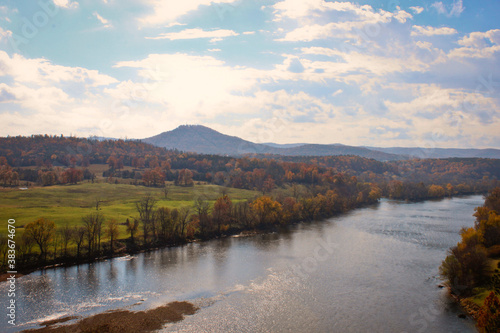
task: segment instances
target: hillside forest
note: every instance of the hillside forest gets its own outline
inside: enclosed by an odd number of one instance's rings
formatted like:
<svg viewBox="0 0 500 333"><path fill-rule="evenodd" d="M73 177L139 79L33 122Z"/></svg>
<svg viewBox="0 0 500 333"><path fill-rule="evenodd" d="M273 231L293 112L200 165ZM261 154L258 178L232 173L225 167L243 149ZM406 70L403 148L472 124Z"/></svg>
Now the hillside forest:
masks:
<svg viewBox="0 0 500 333"><path fill-rule="evenodd" d="M40 202L52 187L61 190L60 196L70 198L73 193L80 193L78 200L65 206L61 203L56 208L60 211L81 211L81 200L97 189L101 191L110 190L110 197L130 192L128 209L117 204L103 213L104 201L92 197L87 209L78 216L68 214L63 222L45 213L17 225L18 268L27 270L51 264L90 261L96 258L198 240L260 230L272 230L297 222L323 219L363 205L376 203L381 197L409 200L437 199L447 196L478 193L485 193L500 184L500 159L423 159L383 162L356 156L326 156L322 157L262 155L250 155L237 158L226 156L196 154L161 148L135 140L96 140L73 137L38 135L29 137L14 137L0 138L0 180L3 196L12 195L20 188L31 193L31 202L6 206L13 215ZM0 239L0 256L4 272L8 262L8 235L4 234ZM193 189L193 196L183 201L176 201L181 189ZM212 189L210 194L200 189ZM127 215L120 211L127 210Z"/></svg>

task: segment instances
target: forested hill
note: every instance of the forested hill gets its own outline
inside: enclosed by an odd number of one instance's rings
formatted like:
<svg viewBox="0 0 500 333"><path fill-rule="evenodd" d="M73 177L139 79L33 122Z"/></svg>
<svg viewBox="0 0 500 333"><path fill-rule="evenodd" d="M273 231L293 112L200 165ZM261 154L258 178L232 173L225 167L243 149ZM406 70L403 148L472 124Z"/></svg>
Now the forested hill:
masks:
<svg viewBox="0 0 500 333"><path fill-rule="evenodd" d="M304 144L300 145L284 146L268 144L259 144L244 140L238 137L225 135L207 127L199 125L183 125L171 131L168 131L152 137L141 140L165 148L199 153L210 154L227 155L236 157L248 154L273 154L289 156L304 156L355 155L368 158L372 158L381 161L385 161L405 159L406 157L390 153L382 152L365 148L335 144L331 145L317 144Z"/></svg>
<svg viewBox="0 0 500 333"><path fill-rule="evenodd" d="M90 164L105 164L110 156L115 156L121 159L124 165L132 165L134 159L145 158L149 156L165 157L176 153L168 151L164 148L159 147L137 140L101 140L72 137L41 135L35 135L28 137L21 136L11 137L0 137L0 156L4 156L9 164L16 167L33 166L45 167L56 166L87 166Z"/></svg>
<svg viewBox="0 0 500 333"><path fill-rule="evenodd" d="M25 180L45 185L57 184L71 178L71 182L78 181L78 177L63 178L62 173L67 169L79 169L89 174L88 167L92 164L107 164L109 168L105 177L132 178L149 186L156 186L164 180L176 181L188 174L190 179L238 188L255 189L264 191L289 184L299 184L317 186L323 186L337 181L340 173L345 177L357 177L359 181L378 184L384 192L394 197L413 198L424 197L428 186L438 184L448 188L451 194L460 187L459 193L475 193L487 190L500 180L500 159L461 158L437 159L418 159L383 162L356 156L298 156L260 155L236 157L187 153L161 148L136 140L106 140L102 141L71 137L40 135L28 137L16 137L0 138L0 175L4 185L14 185L20 181Z"/></svg>

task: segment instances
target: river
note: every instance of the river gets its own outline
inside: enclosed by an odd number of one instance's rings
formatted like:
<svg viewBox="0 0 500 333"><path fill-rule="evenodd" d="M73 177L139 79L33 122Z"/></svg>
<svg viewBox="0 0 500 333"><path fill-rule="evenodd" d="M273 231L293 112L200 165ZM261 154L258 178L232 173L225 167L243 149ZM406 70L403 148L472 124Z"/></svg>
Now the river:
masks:
<svg viewBox="0 0 500 333"><path fill-rule="evenodd" d="M460 310L446 295L446 291L439 288L438 268L449 247L457 243L461 226L473 226L473 209L484 201L481 195L415 203L382 200L379 204L359 209L324 221L294 225L281 232L244 237L231 237L82 265L35 272L17 279L17 326L9 329L5 318L0 324L1 331L15 331L35 327L38 322L71 315L83 316L116 308L139 310L175 300L188 300L200 307L200 311L182 321L165 327L164 332L457 332L476 332L472 319L459 319ZM6 305L8 301L6 282L0 285L0 303Z"/></svg>

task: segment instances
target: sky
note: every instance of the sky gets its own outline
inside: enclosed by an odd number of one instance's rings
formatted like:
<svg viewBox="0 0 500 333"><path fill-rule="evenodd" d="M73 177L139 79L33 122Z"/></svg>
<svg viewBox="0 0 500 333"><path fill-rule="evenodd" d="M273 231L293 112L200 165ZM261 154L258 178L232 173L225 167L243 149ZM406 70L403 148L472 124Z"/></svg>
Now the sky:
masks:
<svg viewBox="0 0 500 333"><path fill-rule="evenodd" d="M42 134L128 138L146 138L185 124L199 124L255 142L344 144L389 147L413 147L500 148L500 1L496 0L400 0L368 1L282 0L270 1L248 0L46 0L29 1L1 0L0 8L0 136Z"/></svg>

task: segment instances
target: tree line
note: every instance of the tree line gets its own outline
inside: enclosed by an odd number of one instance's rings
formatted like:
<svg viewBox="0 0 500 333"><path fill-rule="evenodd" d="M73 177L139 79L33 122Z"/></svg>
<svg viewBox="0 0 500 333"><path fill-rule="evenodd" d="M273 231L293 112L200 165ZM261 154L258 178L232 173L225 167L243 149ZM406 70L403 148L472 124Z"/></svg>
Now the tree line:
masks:
<svg viewBox="0 0 500 333"><path fill-rule="evenodd" d="M479 158L417 159L386 162L355 156L293 156L263 155L236 157L187 153L158 147L136 140L102 140L46 135L34 135L30 137L14 137L0 138L0 182L5 186L17 186L20 181L27 180L44 185L71 183L79 179L92 179L96 177L87 169L90 164L108 164L109 168L103 176L112 177L132 178L147 186L162 186L164 180L172 181L184 186L190 186L191 182L202 181L214 184L246 189L254 189L265 192L269 188L289 183L320 185L331 182L332 177L339 173L347 173L352 176L356 176L360 181L380 184L384 196L402 197L395 193L389 193L391 181L400 181L413 187L413 193L403 194L402 198L415 199L421 197L418 186L422 182L425 186L436 185L444 187L451 185L456 193L478 192L490 189L484 183L497 181L500 177L500 160ZM123 170L129 166L134 170ZM63 175L69 168L70 172Z"/></svg>
<svg viewBox="0 0 500 333"><path fill-rule="evenodd" d="M474 314L480 332L500 332L500 302L499 298L500 292L500 264L492 268L491 266L500 256L500 188L496 187L488 193L482 206L476 207L474 215L475 219L474 227L461 229L461 241L449 250L448 255L440 267L441 274L446 280L451 292L461 298L474 297L481 292L490 291L483 304Z"/></svg>
<svg viewBox="0 0 500 333"><path fill-rule="evenodd" d="M267 230L302 221L320 220L365 204L378 202L381 192L377 185L358 182L356 178L338 174L334 183L328 186L292 187L285 191L278 192L273 196L267 194L258 196L252 200L234 201L227 195L223 194L213 202L202 196L196 198L193 205L177 208L159 206L157 197L149 193L135 203L137 215L122 221L103 215L100 211L100 201L96 199L95 210L82 217L79 225L58 227L49 219L42 217L25 225L23 234L16 242L19 268L38 267L51 263L88 261L100 257L169 245L180 244L197 239L208 239L246 231ZM0 237L0 254L5 265L6 248L6 237ZM124 239L118 239L120 224L126 228L128 237Z"/></svg>

